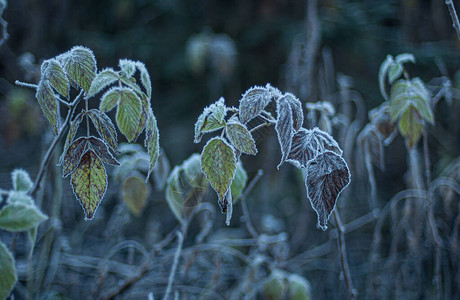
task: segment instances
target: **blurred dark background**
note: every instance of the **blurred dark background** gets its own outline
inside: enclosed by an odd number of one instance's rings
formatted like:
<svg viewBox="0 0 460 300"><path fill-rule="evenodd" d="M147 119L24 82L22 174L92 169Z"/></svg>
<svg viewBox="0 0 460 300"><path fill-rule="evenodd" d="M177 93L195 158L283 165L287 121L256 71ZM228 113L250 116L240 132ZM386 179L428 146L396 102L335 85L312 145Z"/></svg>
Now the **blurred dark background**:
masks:
<svg viewBox="0 0 460 300"><path fill-rule="evenodd" d="M408 65L409 71L427 82L442 75L450 78L454 87L458 87L457 74L460 64L460 46L446 5L440 0L358 1L238 0L234 1L178 0L115 0L111 1L29 0L10 0L3 16L8 23L9 38L0 49L0 188L10 188L10 172L18 166L28 170L33 178L38 169L41 158L50 140L49 126L43 118L32 91L14 85L15 80L36 83L39 79L39 66L43 60L61 54L77 44L94 50L99 70L108 67L116 67L121 57L144 62L151 76L153 89L152 108L158 120L161 144L172 165L178 165L194 152L200 152L206 140L197 145L193 143L193 126L202 109L223 95L228 106L237 106L242 93L252 86L270 83L281 90L294 92L303 103L324 100L332 101L344 84L358 93L366 112L382 103L378 82L378 68L388 54L413 53L418 61L415 65ZM290 167L285 166L278 172L276 168L280 155L273 132L267 129L257 136L260 153L255 157L244 157L245 166L251 179L259 168L266 172L248 203L256 227L271 233L287 231L292 239L290 258L318 244L326 243L333 234L315 229L316 216L306 199L302 178ZM105 231L117 228L108 216L115 212L117 187L109 184L109 191L98 210L99 219L85 224L79 205L74 199L67 181L62 179L66 197L62 206L72 207L71 212L62 212L63 234L69 238L86 235L70 242L74 254L85 253L89 256L102 256L106 248L98 249L98 242L113 237ZM117 234L117 241L127 238L151 242L174 228L176 221L164 203L164 193L155 192L143 216L134 220ZM346 296L346 290L337 270L321 259L285 267L302 274L316 283L314 294L325 292L323 299ZM381 204L405 187L403 178L406 170L406 156L402 138L397 138L394 144L387 148L387 173L376 171ZM367 267L366 258L373 231L371 225L349 235L350 259L358 288L363 291ZM444 141L434 141L429 147L433 150L435 175L459 154L458 131L449 132L449 125L430 132L437 136L445 136ZM370 212L367 200L367 181L354 181L343 209L344 219L351 220ZM442 106L437 119L442 124L458 123L457 116ZM326 253L334 266L338 266L334 243ZM242 226L238 219L240 213L236 211L228 232ZM218 214L214 230L224 226L224 217ZM331 292L330 285L340 281L340 292ZM65 286L66 280L58 277L61 286ZM270 229L273 224L281 224L277 229ZM460 1L454 1L455 7L460 8ZM81 287L77 283L72 295ZM44 194L51 198L52 189ZM44 212L49 208L44 199ZM167 276L169 267L161 273ZM354 152L345 155L352 159ZM348 162L353 171L353 162ZM265 220L267 215L274 220Z"/></svg>

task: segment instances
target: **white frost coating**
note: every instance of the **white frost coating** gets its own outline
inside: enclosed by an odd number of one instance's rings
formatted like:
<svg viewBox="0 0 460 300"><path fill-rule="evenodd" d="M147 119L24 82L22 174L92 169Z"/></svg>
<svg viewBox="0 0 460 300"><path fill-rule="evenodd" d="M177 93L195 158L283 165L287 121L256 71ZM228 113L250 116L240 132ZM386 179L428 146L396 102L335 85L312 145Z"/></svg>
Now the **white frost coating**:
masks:
<svg viewBox="0 0 460 300"><path fill-rule="evenodd" d="M21 169L15 169L11 174L12 181L13 185L13 189L16 191L27 192L33 187L33 183L29 175L25 170Z"/></svg>
<svg viewBox="0 0 460 300"><path fill-rule="evenodd" d="M292 140L294 133L293 122L292 111L288 102L286 101L277 101L277 120L275 128L280 146L282 156L280 162L277 167L278 170L281 165L285 162L288 157L291 150Z"/></svg>
<svg viewBox="0 0 460 300"><path fill-rule="evenodd" d="M227 196L227 205L226 210L227 208L226 215L226 220L225 222L227 226L230 226L230 222L232 218L233 208L233 204L232 193L230 192L228 192L226 198Z"/></svg>
<svg viewBox="0 0 460 300"><path fill-rule="evenodd" d="M106 68L101 71L97 73L91 84L90 88L86 96L85 95L85 99L87 99L95 95L104 89L104 88L118 80L118 74L111 68Z"/></svg>
<svg viewBox="0 0 460 300"><path fill-rule="evenodd" d="M119 61L119 65L120 69L124 72L127 77L129 78L133 76L136 70L136 65L134 61L127 59L120 59Z"/></svg>
<svg viewBox="0 0 460 300"><path fill-rule="evenodd" d="M242 96L240 100L239 111L239 117L242 123L246 123L252 119L258 116L261 112L270 102L272 98L272 94L277 94L276 90L270 86L267 87L255 86L246 91Z"/></svg>
<svg viewBox="0 0 460 300"><path fill-rule="evenodd" d="M140 62L141 61L136 61L135 64L140 73L140 76L141 82L145 89L147 93L148 98L151 99L152 93L152 86L150 76L148 72L146 67L145 67L144 63Z"/></svg>

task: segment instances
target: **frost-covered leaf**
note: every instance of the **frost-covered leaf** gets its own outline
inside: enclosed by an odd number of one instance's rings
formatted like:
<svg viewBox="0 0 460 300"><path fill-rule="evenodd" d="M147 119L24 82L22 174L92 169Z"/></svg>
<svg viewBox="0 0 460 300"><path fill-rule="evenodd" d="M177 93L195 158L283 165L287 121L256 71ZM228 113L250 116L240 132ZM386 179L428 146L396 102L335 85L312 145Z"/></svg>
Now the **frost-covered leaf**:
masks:
<svg viewBox="0 0 460 300"><path fill-rule="evenodd" d="M122 188L122 197L131 212L136 216L140 216L146 204L149 195L149 191L148 186L143 179L138 176L130 176L123 181Z"/></svg>
<svg viewBox="0 0 460 300"><path fill-rule="evenodd" d="M343 152L338 144L333 137L326 132L316 127L311 130L311 132L318 140L322 149L324 149L321 151L328 150L329 150L336 153L337 155L341 156Z"/></svg>
<svg viewBox="0 0 460 300"><path fill-rule="evenodd" d="M66 139L63 149L63 151L60 157L58 165L62 165L62 162L67 151L70 145L73 141L75 137L83 117L83 113L79 113L70 124L70 126Z"/></svg>
<svg viewBox="0 0 460 300"><path fill-rule="evenodd" d="M402 65L398 63L392 63L389 68L388 75L388 80L390 84L391 84L402 75L403 69Z"/></svg>
<svg viewBox="0 0 460 300"><path fill-rule="evenodd" d="M93 219L96 210L102 200L107 188L108 183L106 170L102 162L92 150L87 150L81 159L80 163L71 176L71 184L73 191L81 205L85 214L85 220L89 220Z"/></svg>
<svg viewBox="0 0 460 300"><path fill-rule="evenodd" d="M86 147L87 141L87 137L80 137L71 144L67 150L62 163L63 169L63 173L62 177L65 178L75 170L79 165Z"/></svg>
<svg viewBox="0 0 460 300"><path fill-rule="evenodd" d="M123 88L119 90L119 104L117 110L116 117L116 121L119 129L129 142L132 142L136 135L142 111L142 106L141 101L137 95L130 89Z"/></svg>
<svg viewBox="0 0 460 300"><path fill-rule="evenodd" d="M232 147L220 137L215 137L208 142L203 149L201 156L201 164L202 170L211 185L218 195L220 201L222 202L233 180L236 168L236 162L235 154Z"/></svg>
<svg viewBox="0 0 460 300"><path fill-rule="evenodd" d="M121 76L120 79L121 82L125 85L130 88L134 91L139 95L143 94L143 92L139 85L136 82L135 78L131 77L132 78L129 78L125 76Z"/></svg>
<svg viewBox="0 0 460 300"><path fill-rule="evenodd" d="M25 231L36 226L47 219L49 218L41 212L35 205L28 205L20 203L11 203L4 206L0 211L0 229L1 229L13 232Z"/></svg>
<svg viewBox="0 0 460 300"><path fill-rule="evenodd" d="M29 175L25 170L20 169L16 169L12 172L11 176L12 176L13 189L16 191L28 192L32 187L33 183Z"/></svg>
<svg viewBox="0 0 460 300"><path fill-rule="evenodd" d="M0 295L0 299L6 299L9 295L13 288L17 280L17 276L16 272L15 263L13 256L6 246L0 241Z"/></svg>
<svg viewBox="0 0 460 300"><path fill-rule="evenodd" d="M121 94L125 91L121 88L117 87L113 87L104 93L104 94L101 98L99 109L101 113L104 113L109 111L119 104L121 98Z"/></svg>
<svg viewBox="0 0 460 300"><path fill-rule="evenodd" d="M414 55L410 53L404 53L397 55L395 58L396 63L401 64L408 62L410 62L415 63L416 61Z"/></svg>
<svg viewBox="0 0 460 300"><path fill-rule="evenodd" d="M292 112L290 105L288 101L277 101L277 120L275 128L280 146L281 150L281 160L277 168L279 168L284 162L287 159L291 149L292 140L294 135L293 121Z"/></svg>
<svg viewBox="0 0 460 300"><path fill-rule="evenodd" d="M92 109L87 112L98 133L104 141L114 152L114 153L119 154L118 148L117 135L115 127L111 120L105 113L101 113L96 109Z"/></svg>
<svg viewBox="0 0 460 300"><path fill-rule="evenodd" d="M59 110L58 101L48 81L46 80L41 80L38 86L36 94L37 99L41 109L45 117L49 121L54 131L57 135L59 128Z"/></svg>
<svg viewBox="0 0 460 300"><path fill-rule="evenodd" d="M226 129L226 133L228 138L234 147L238 150L244 153L253 155L257 154L257 150L255 142L251 134L247 129L246 126L241 123L236 119L231 119L227 124Z"/></svg>
<svg viewBox="0 0 460 300"><path fill-rule="evenodd" d="M6 203L10 204L14 204L31 205L31 206L35 205L34 203L34 199L24 191L9 191L7 201L6 199Z"/></svg>
<svg viewBox="0 0 460 300"><path fill-rule="evenodd" d="M197 188L206 186L208 182L205 179L205 177L201 169L201 158L199 154L195 153L194 153L186 160L184 162L181 166L181 167L184 171L185 175L185 177L189 183L192 187Z"/></svg>
<svg viewBox="0 0 460 300"><path fill-rule="evenodd" d="M241 194L246 185L248 177L246 172L241 162L242 161L239 161L236 168L235 175L232 182L231 187L231 191L233 199L233 203L235 203L238 201Z"/></svg>
<svg viewBox="0 0 460 300"><path fill-rule="evenodd" d="M293 123L294 130L297 131L302 127L304 118L302 107L300 100L290 93L286 93L280 98L279 98L278 102L286 101L289 105L292 111Z"/></svg>
<svg viewBox="0 0 460 300"><path fill-rule="evenodd" d="M224 103L224 99L220 98L218 101L205 108L195 124L195 130L194 143L200 143L203 133L212 132L225 127L226 123L224 119L227 112L226 107Z"/></svg>
<svg viewBox="0 0 460 300"><path fill-rule="evenodd" d="M423 122L416 110L413 106L409 106L403 113L400 118L398 123L398 127L401 134L405 139L408 147L410 150L417 143L421 135L423 127Z"/></svg>
<svg viewBox="0 0 460 300"><path fill-rule="evenodd" d="M145 128L148 117L148 112L151 111L150 104L148 100L146 95L143 93L142 93L139 98L140 98L142 106L141 116L139 122L134 140L138 140L137 139L144 129Z"/></svg>
<svg viewBox="0 0 460 300"><path fill-rule="evenodd" d="M119 66L120 68L125 74L128 78L132 77L134 74L136 69L136 65L135 62L127 59L120 59L119 62Z"/></svg>
<svg viewBox="0 0 460 300"><path fill-rule="evenodd" d="M304 128L300 128L298 132L295 133L292 139L291 149L287 158L286 161L291 163L295 166L299 168L305 168L309 160L313 159L320 151L319 146L319 142L312 133L312 131Z"/></svg>
<svg viewBox="0 0 460 300"><path fill-rule="evenodd" d="M145 66L142 62L137 61L136 64L136 66L140 73L140 76L141 82L147 93L148 99L151 99L152 89L151 80L148 72Z"/></svg>
<svg viewBox="0 0 460 300"><path fill-rule="evenodd" d="M185 220L183 209L183 203L184 199L183 196L183 192L179 181L180 169L177 165L173 170L169 176L167 180L166 195L166 200L168 205L178 221L183 224Z"/></svg>
<svg viewBox="0 0 460 300"><path fill-rule="evenodd" d="M240 100L239 111L239 116L240 120L243 124L246 123L260 114L261 111L270 103L271 99L271 94L268 88L258 86L254 86L256 87L251 88L245 92Z"/></svg>
<svg viewBox="0 0 460 300"><path fill-rule="evenodd" d="M101 91L106 87L117 81L119 79L119 75L113 69L109 68L108 68L101 71L97 74L92 82L88 93L86 97L87 98L89 98L95 95Z"/></svg>
<svg viewBox="0 0 460 300"><path fill-rule="evenodd" d="M55 59L50 59L43 62L42 67L42 74L43 80L48 81L51 87L58 93L63 96L67 98L69 97L70 84L65 72L63 68L59 62Z"/></svg>
<svg viewBox="0 0 460 300"><path fill-rule="evenodd" d="M391 142L392 138L395 136L396 128L396 123L391 119L389 106L385 104L375 108L369 112L369 116L372 125L375 129L378 134L384 139L384 144L387 145Z"/></svg>
<svg viewBox="0 0 460 300"><path fill-rule="evenodd" d="M380 91L382 95L385 100L388 100L388 96L386 90L385 84L385 80L387 76L388 71L390 67L394 62L393 58L391 55L387 55L386 59L383 61L380 67L379 72L379 83Z"/></svg>
<svg viewBox="0 0 460 300"><path fill-rule="evenodd" d="M106 143L102 140L98 138L94 137L89 137L88 140L97 156L105 163L113 165L120 165L120 164L113 156L110 152L108 147Z"/></svg>
<svg viewBox="0 0 460 300"><path fill-rule="evenodd" d="M93 80L96 74L96 60L92 51L85 47L79 46L75 46L68 52L61 56L63 66L73 86L80 87L88 93Z"/></svg>
<svg viewBox="0 0 460 300"><path fill-rule="evenodd" d="M430 100L431 98L422 81L418 78L415 78L409 81L404 79L398 80L392 87L390 97L390 114L393 121L399 118L407 110L409 106L413 106L422 117L426 121L434 125L434 119L430 104Z"/></svg>
<svg viewBox="0 0 460 300"><path fill-rule="evenodd" d="M325 151L308 162L306 169L305 183L307 191L307 195L313 208L316 212L318 216L318 226L325 230L327 229L327 222L330 215L335 206L338 197L341 192L350 183L350 173L347 165L343 158L331 151Z"/></svg>
<svg viewBox="0 0 460 300"><path fill-rule="evenodd" d="M373 125L367 124L358 136L358 140L362 150L365 155L369 155L371 161L383 171L385 166L384 161L384 153L382 137L377 133L373 129Z"/></svg>
<svg viewBox="0 0 460 300"><path fill-rule="evenodd" d="M159 155L160 148L159 145L159 132L156 119L153 113L150 108L150 110L148 115L148 119L146 125L145 139L144 144L148 151L150 161L149 165L149 169L146 180L147 181L154 167L157 162Z"/></svg>

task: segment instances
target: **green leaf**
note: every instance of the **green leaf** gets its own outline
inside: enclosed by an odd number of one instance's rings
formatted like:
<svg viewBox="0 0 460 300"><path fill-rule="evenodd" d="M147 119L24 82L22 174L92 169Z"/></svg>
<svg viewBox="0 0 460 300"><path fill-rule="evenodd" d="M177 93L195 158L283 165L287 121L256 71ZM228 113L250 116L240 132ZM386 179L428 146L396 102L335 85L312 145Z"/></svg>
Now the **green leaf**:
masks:
<svg viewBox="0 0 460 300"><path fill-rule="evenodd" d="M287 290L286 282L286 275L281 271L276 269L274 270L273 270L270 276L264 285L263 290L264 295L265 299L270 300L280 300L285 299L285 295Z"/></svg>
<svg viewBox="0 0 460 300"><path fill-rule="evenodd" d="M159 146L159 132L156 119L152 111L150 109L146 127L146 131L144 144L148 151L150 160L149 169L146 180L147 181L158 159L160 147Z"/></svg>
<svg viewBox="0 0 460 300"><path fill-rule="evenodd" d="M312 299L311 291L311 287L309 281L302 277L296 274L290 274L288 277L288 281L289 299L296 300L308 300Z"/></svg>
<svg viewBox="0 0 460 300"><path fill-rule="evenodd" d="M141 101L137 95L130 89L126 88L121 88L119 94L120 98L119 103L117 110L116 116L116 120L118 127L123 135L126 137L129 142L133 141L136 135L142 111L142 106Z"/></svg>
<svg viewBox="0 0 460 300"><path fill-rule="evenodd" d="M416 91L417 97L414 97L415 106L418 112L423 118L426 121L433 125L434 123L434 118L432 110L430 105L431 101L431 97L423 82L420 78L416 77L411 80L413 90Z"/></svg>
<svg viewBox="0 0 460 300"><path fill-rule="evenodd" d="M0 241L0 295L0 299L6 299L12 291L15 284L17 280L17 277L15 265L15 261L12 255L5 245Z"/></svg>
<svg viewBox="0 0 460 300"><path fill-rule="evenodd" d="M170 174L167 180L166 195L166 200L168 205L178 221L183 224L185 220L183 209L183 203L184 199L183 196L183 192L180 186L179 178L180 176L180 169L177 165Z"/></svg>
<svg viewBox="0 0 460 300"><path fill-rule="evenodd" d="M140 87L136 82L135 78L129 78L125 76L121 76L120 79L120 81L128 87L135 91L138 95L144 94L143 93Z"/></svg>
<svg viewBox="0 0 460 300"><path fill-rule="evenodd" d="M86 149L87 139L86 137L80 137L71 144L67 150L62 163L63 168L63 172L62 177L65 178L75 170L79 165L83 155Z"/></svg>
<svg viewBox="0 0 460 300"><path fill-rule="evenodd" d="M382 95L385 100L388 100L388 97L385 86L385 80L387 76L387 73L389 68L393 62L394 61L392 56L391 55L387 55L386 59L383 61L380 67L379 72L379 83L380 91Z"/></svg>
<svg viewBox="0 0 460 300"><path fill-rule="evenodd" d="M41 109L45 117L51 125L56 135L58 133L59 113L58 100L57 102L56 96L53 91L47 80L41 80L38 86L36 94L37 99Z"/></svg>
<svg viewBox="0 0 460 300"><path fill-rule="evenodd" d="M105 113L101 113L96 109L90 109L87 113L92 121L97 131L100 136L109 147L117 154L119 154L118 148L117 135L115 127L111 120Z"/></svg>
<svg viewBox="0 0 460 300"><path fill-rule="evenodd" d="M35 205L34 203L34 199L25 192L23 191L9 191L7 201L8 204L14 204L31 205Z"/></svg>
<svg viewBox="0 0 460 300"><path fill-rule="evenodd" d="M201 169L201 159L199 154L195 153L194 153L186 160L184 162L181 166L182 167L180 168L184 170L185 176L190 185L195 188L206 187L208 183Z"/></svg>
<svg viewBox="0 0 460 300"><path fill-rule="evenodd" d="M106 192L108 182L106 170L102 162L92 150L87 150L82 157L79 165L72 174L71 179L71 185L74 193L83 208L85 215L85 220L89 220L93 219L95 213Z"/></svg>
<svg viewBox="0 0 460 300"><path fill-rule="evenodd" d="M148 98L151 99L152 89L151 80L148 72L145 66L142 62L137 61L136 64L136 66L140 73L140 77L142 85L143 85L147 93Z"/></svg>
<svg viewBox="0 0 460 300"><path fill-rule="evenodd" d="M265 107L270 103L271 99L271 94L270 89L265 87L255 86L246 91L242 96L240 100L239 111L239 117L242 123L246 123L252 119L258 116Z"/></svg>
<svg viewBox="0 0 460 300"><path fill-rule="evenodd" d="M124 89L117 87L115 87L110 89L102 96L100 104L99 109L101 113L104 113L111 110L117 105L119 104L121 97L122 92L123 93Z"/></svg>
<svg viewBox="0 0 460 300"><path fill-rule="evenodd" d="M146 204L149 194L148 185L138 176L130 176L123 181L122 188L122 196L123 200L128 207L131 212L136 216L140 216Z"/></svg>
<svg viewBox="0 0 460 300"><path fill-rule="evenodd" d="M136 65L135 62L127 59L120 59L119 62L119 66L121 70L125 73L126 77L130 78L131 77L134 75L136 69Z"/></svg>
<svg viewBox="0 0 460 300"><path fill-rule="evenodd" d="M87 98L89 98L95 95L101 91L106 87L115 82L119 79L119 75L112 69L108 68L103 70L97 74L92 82L88 93L86 97Z"/></svg>
<svg viewBox="0 0 460 300"><path fill-rule="evenodd" d="M47 219L49 218L41 212L35 205L27 205L19 203L13 203L5 205L0 212L0 228L8 231L15 232L23 231L27 230L36 226Z"/></svg>
<svg viewBox="0 0 460 300"><path fill-rule="evenodd" d="M25 170L19 169L15 169L12 173L12 177L13 189L16 191L20 191L27 192L33 187L33 183L29 175Z"/></svg>
<svg viewBox="0 0 460 300"><path fill-rule="evenodd" d="M43 62L42 67L42 77L49 82L50 86L54 88L56 92L63 96L67 98L69 97L70 84L65 72L63 68L59 62L55 59L51 59Z"/></svg>
<svg viewBox="0 0 460 300"><path fill-rule="evenodd" d="M402 64L408 62L416 63L415 59L414 55L409 53L404 53L397 55L395 58L395 60L397 64Z"/></svg>
<svg viewBox="0 0 460 300"><path fill-rule="evenodd" d="M147 96L143 93L141 93L139 98L140 98L142 106L142 110L141 115L134 140L137 140L138 136L141 134L145 127L148 117L148 112L151 110L149 100L148 102Z"/></svg>
<svg viewBox="0 0 460 300"><path fill-rule="evenodd" d="M71 50L60 57L63 63L66 72L73 86L80 87L88 93L93 80L96 74L96 60L92 51L86 47L78 46L74 46Z"/></svg>
<svg viewBox="0 0 460 300"><path fill-rule="evenodd" d="M202 170L211 185L217 193L221 202L224 201L224 198L230 186L235 174L236 166L236 159L234 151L230 145L220 137L215 137L208 142L203 149L201 156L201 164Z"/></svg>
<svg viewBox="0 0 460 300"><path fill-rule="evenodd" d="M234 205L237 201L238 201L241 194L246 185L248 177L246 172L240 160L237 164L237 165L234 178L231 185L231 191Z"/></svg>
<svg viewBox="0 0 460 300"><path fill-rule="evenodd" d="M218 101L212 104L204 109L202 114L199 116L197 121L195 125L195 132L194 143L200 143L203 133L212 132L225 127L226 123L224 119L226 115L226 107L224 103L224 99L220 98Z"/></svg>
<svg viewBox="0 0 460 300"><path fill-rule="evenodd" d="M388 80L391 85L396 79L397 79L400 77L403 71L403 68L401 64L396 63L392 63L390 67L389 66L388 76Z"/></svg>
<svg viewBox="0 0 460 300"><path fill-rule="evenodd" d="M405 138L408 149L412 149L414 145L418 142L423 128L423 124L421 119L414 106L411 105L403 112L400 119L398 123L398 127L402 136Z"/></svg>
<svg viewBox="0 0 460 300"><path fill-rule="evenodd" d="M83 113L79 113L70 124L70 126L67 137L66 138L65 144L63 148L63 151L60 157L58 165L62 165L63 160L66 153L70 145L74 139L78 130L78 129L83 117Z"/></svg>
<svg viewBox="0 0 460 300"><path fill-rule="evenodd" d="M255 142L251 134L247 129L246 126L241 123L235 118L231 120L227 123L226 129L226 133L228 138L234 147L241 152L253 155L257 155L257 150Z"/></svg>

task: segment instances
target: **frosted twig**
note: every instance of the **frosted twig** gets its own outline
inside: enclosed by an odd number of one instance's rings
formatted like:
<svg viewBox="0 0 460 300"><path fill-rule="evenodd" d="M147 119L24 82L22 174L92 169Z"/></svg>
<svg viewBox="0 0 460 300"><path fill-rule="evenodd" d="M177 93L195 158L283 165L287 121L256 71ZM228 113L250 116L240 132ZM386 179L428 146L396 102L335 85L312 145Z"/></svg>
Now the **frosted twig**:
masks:
<svg viewBox="0 0 460 300"><path fill-rule="evenodd" d="M250 219L249 212L246 203L246 198L249 193L253 188L263 174L263 170L259 169L256 175L251 181L241 196L240 195L241 205L242 211L246 228L251 236L255 239L257 239L259 235L252 224L251 220Z"/></svg>
<svg viewBox="0 0 460 300"><path fill-rule="evenodd" d="M181 253L183 244L184 237L182 233L179 231L177 231L178 245L178 247L175 253L174 258L169 277L167 286L166 291L164 295L163 300L168 300L168 297L171 291L172 285L175 275L179 260L179 257Z"/></svg>
<svg viewBox="0 0 460 300"><path fill-rule="evenodd" d="M16 80L15 83L16 85L30 88L35 89L39 88L37 84L34 84L22 82L18 80Z"/></svg>
<svg viewBox="0 0 460 300"><path fill-rule="evenodd" d="M456 31L458 39L460 40L460 23L452 0L446 0L445 2L449 10L453 24L453 26Z"/></svg>

